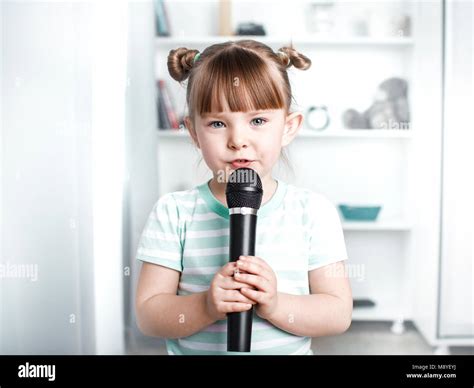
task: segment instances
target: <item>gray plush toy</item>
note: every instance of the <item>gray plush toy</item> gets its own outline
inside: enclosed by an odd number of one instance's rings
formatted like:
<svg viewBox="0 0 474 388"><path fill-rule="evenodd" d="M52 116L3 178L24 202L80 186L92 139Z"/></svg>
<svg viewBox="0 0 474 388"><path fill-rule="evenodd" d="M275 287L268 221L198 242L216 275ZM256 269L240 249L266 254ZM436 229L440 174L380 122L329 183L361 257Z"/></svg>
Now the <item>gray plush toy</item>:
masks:
<svg viewBox="0 0 474 388"><path fill-rule="evenodd" d="M407 95L408 84L406 80L399 78L389 78L381 83L377 90L374 103L365 111L361 113L353 109L348 109L343 114L343 122L346 128L353 129L409 129L410 123L410 116Z"/></svg>

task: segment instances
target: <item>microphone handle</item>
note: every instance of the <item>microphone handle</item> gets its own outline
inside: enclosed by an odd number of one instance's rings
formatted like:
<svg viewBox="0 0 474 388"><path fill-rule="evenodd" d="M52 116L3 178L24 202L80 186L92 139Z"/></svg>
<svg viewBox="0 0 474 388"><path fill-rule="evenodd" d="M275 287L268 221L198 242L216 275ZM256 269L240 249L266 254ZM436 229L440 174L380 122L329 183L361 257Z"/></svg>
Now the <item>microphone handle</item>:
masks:
<svg viewBox="0 0 474 388"><path fill-rule="evenodd" d="M257 216L252 214L230 214L229 255L231 261L237 261L240 255L249 256L255 256L255 247ZM227 350L238 352L250 352L251 344L252 325L253 307L245 312L227 313Z"/></svg>

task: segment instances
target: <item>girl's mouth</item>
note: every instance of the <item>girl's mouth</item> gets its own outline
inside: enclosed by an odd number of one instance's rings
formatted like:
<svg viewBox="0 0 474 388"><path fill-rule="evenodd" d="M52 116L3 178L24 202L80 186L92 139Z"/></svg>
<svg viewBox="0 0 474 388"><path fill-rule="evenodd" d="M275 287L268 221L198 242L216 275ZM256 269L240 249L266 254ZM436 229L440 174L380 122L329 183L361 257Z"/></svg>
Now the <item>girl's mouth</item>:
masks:
<svg viewBox="0 0 474 388"><path fill-rule="evenodd" d="M242 159L237 159L231 162L231 163L234 168L240 168L247 167L253 162L252 160Z"/></svg>

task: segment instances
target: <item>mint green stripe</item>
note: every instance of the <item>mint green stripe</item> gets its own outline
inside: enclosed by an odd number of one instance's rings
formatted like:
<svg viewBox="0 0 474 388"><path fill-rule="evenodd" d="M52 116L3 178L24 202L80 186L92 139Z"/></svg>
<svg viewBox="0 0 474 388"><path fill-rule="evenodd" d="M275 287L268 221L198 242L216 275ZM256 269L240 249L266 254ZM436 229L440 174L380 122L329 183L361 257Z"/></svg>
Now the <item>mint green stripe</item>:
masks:
<svg viewBox="0 0 474 388"><path fill-rule="evenodd" d="M318 265L322 266L335 263L335 262L342 261L346 259L345 257L338 258L333 256L334 255L319 255L313 256L315 255L309 255L308 264L308 266Z"/></svg>
<svg viewBox="0 0 474 388"><path fill-rule="evenodd" d="M216 218L218 219L204 220L194 220L186 225L187 230L192 231L203 231L219 229L229 228L229 224L228 220L220 219L222 218Z"/></svg>
<svg viewBox="0 0 474 388"><path fill-rule="evenodd" d="M141 246L143 247L156 249L156 248L160 249L164 251L174 252L179 251L180 253L182 249L179 241L173 241L165 240L157 238L153 238L144 236L142 236L141 242Z"/></svg>
<svg viewBox="0 0 474 388"><path fill-rule="evenodd" d="M228 263L229 259L228 258L228 254L210 255L206 256L194 257L188 257L184 252L183 259L183 263L185 267L193 268L198 267L203 267L222 266Z"/></svg>
<svg viewBox="0 0 474 388"><path fill-rule="evenodd" d="M215 218L217 219L203 220L192 220L192 222L186 222L186 230L191 231L209 231L219 229L229 229L229 220L221 218ZM260 226L267 228L271 226L270 221L264 221L258 217L257 224L257 234ZM155 225L161 225L155 220L153 220L151 227L158 227ZM280 225L275 225L275 227L280 227ZM176 230L179 228L175 227L174 229Z"/></svg>
<svg viewBox="0 0 474 388"><path fill-rule="evenodd" d="M182 268L181 261L176 261L160 258L153 257L142 255L138 255L137 254L136 259L147 262L160 265L169 268L182 272Z"/></svg>
<svg viewBox="0 0 474 388"><path fill-rule="evenodd" d="M232 354L227 354L227 352L217 352L213 351L197 350L185 348L183 348L174 340L167 340L166 342L167 348L171 350L174 354L179 355L204 355L202 356L209 355L230 355Z"/></svg>
<svg viewBox="0 0 474 388"><path fill-rule="evenodd" d="M196 342L196 343L215 344L222 344L226 343L227 339L227 333L225 332L220 332L210 333L200 332L190 336L182 339L189 341Z"/></svg>
<svg viewBox="0 0 474 388"><path fill-rule="evenodd" d="M229 219L217 218L216 219L206 220L192 220L192 222L186 224L187 230L194 231L206 231L220 229L229 229ZM267 221L265 219L257 218L257 234L260 226L267 228L268 226L272 226L273 222L269 220ZM274 225L279 227L281 225ZM257 215L260 217L260 214Z"/></svg>
<svg viewBox="0 0 474 388"><path fill-rule="evenodd" d="M169 218L169 215L165 214L161 214L162 220L161 220L154 218L149 219L148 224L148 229L150 230L157 231L161 231L171 233L176 232L176 234L179 230L179 226L178 221L173 219Z"/></svg>
<svg viewBox="0 0 474 388"><path fill-rule="evenodd" d="M306 341L310 340L307 338L301 338L301 341L299 341L289 344L285 345L277 346L273 348L254 351L251 352L252 355L289 355L293 353L302 347L305 343L305 341Z"/></svg>
<svg viewBox="0 0 474 388"><path fill-rule="evenodd" d="M186 275L184 272L181 277L181 281L188 284L195 285L210 285L211 282L214 276L214 274L206 275Z"/></svg>
<svg viewBox="0 0 474 388"><path fill-rule="evenodd" d="M230 238L228 234L223 236L201 237L186 237L185 244L185 249L191 249L210 248L228 246ZM257 231L256 245L271 246L275 241L269 236L258 235ZM162 239L158 241L163 241Z"/></svg>
<svg viewBox="0 0 474 388"><path fill-rule="evenodd" d="M183 253L183 263L185 267L193 268L198 267L223 266L229 262L229 255L226 249L225 253L224 253L201 256L189 256L186 252L186 248ZM273 251L271 257L274 259L281 259L282 256L286 258L287 256L284 252L280 253L274 253ZM256 256L262 257L265 260L268 256L261 250L256 252ZM302 278L307 276L307 272L303 272L301 280ZM292 260L289 257L288 260ZM315 262L317 265L318 261Z"/></svg>
<svg viewBox="0 0 474 388"><path fill-rule="evenodd" d="M211 248L229 246L229 235L225 236L220 236L201 238L187 237L185 245L186 249L192 249Z"/></svg>

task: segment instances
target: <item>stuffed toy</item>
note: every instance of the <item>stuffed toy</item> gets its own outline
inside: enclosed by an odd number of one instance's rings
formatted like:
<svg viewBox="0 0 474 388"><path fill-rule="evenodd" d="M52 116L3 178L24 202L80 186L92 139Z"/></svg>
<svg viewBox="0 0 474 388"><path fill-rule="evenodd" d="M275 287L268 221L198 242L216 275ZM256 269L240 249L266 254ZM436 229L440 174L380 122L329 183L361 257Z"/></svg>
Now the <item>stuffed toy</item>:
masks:
<svg viewBox="0 0 474 388"><path fill-rule="evenodd" d="M407 95L408 85L406 80L399 78L389 78L382 82L379 86L376 93L374 102L368 109L361 113L354 109L348 109L343 114L343 122L346 128L353 129L409 129L410 123L410 115Z"/></svg>

